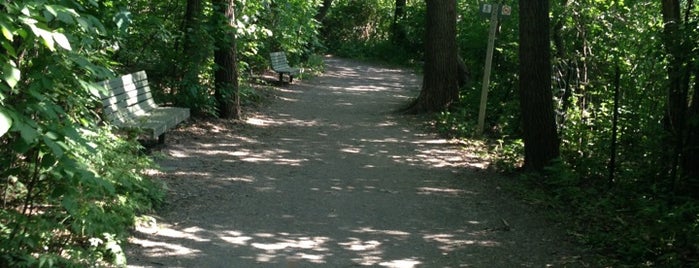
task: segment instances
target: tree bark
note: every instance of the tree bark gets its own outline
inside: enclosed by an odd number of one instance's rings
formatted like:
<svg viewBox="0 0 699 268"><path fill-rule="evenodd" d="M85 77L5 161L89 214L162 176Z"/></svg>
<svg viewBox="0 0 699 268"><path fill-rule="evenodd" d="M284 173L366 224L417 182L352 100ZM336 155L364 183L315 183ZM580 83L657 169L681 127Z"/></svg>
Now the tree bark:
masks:
<svg viewBox="0 0 699 268"><path fill-rule="evenodd" d="M241 113L239 95L236 42L235 27L234 0L213 0L214 7L217 12L213 15L217 17L214 26L220 31L217 35L216 47L214 53L214 60L216 67L214 76L215 92L215 98L217 102L219 115L221 118L232 119L240 119Z"/></svg>
<svg viewBox="0 0 699 268"><path fill-rule="evenodd" d="M391 27L391 36L393 43L400 44L404 42L406 38L405 33L404 27L400 26L401 21L404 17L406 4L406 0L396 0L395 5L393 21Z"/></svg>
<svg viewBox="0 0 699 268"><path fill-rule="evenodd" d="M197 99L197 94L201 94L198 89L200 84L199 77L202 63L207 56L206 45L202 45L202 30L201 19L203 15L203 8L201 0L187 0L187 3L184 20L182 26L183 38L182 51L180 55L184 55L182 63L177 64L177 77L180 82L180 87L178 92L181 96L175 98L175 105L187 106L191 104L186 100Z"/></svg>
<svg viewBox="0 0 699 268"><path fill-rule="evenodd" d="M322 6L319 7L319 10L315 17L315 20L319 22L322 22L328 13L329 10L332 4L332 1L334 0L323 0Z"/></svg>
<svg viewBox="0 0 699 268"><path fill-rule="evenodd" d="M447 108L452 103L458 99L458 72L456 34L456 0L426 0L427 6L427 14L425 59L423 85L420 93L418 97L405 111L408 113L425 113L441 111Z"/></svg>
<svg viewBox="0 0 699 268"><path fill-rule="evenodd" d="M691 66L688 51L692 51L694 47L688 47L693 41L686 40L682 32L682 24L680 4L680 0L662 0L662 11L664 26L663 40L668 62L667 70L668 74L668 86L665 118L664 122L669 138L666 142L669 148L674 148L670 151L669 162L669 173L673 190L684 188L680 185L683 178L695 168L693 163L687 163L686 158L691 157L693 148L687 147L693 137L687 136L691 130L687 124L690 120L689 109L689 84L691 73Z"/></svg>
<svg viewBox="0 0 699 268"><path fill-rule="evenodd" d="M683 156L684 156L682 164L685 175L688 180L688 190L694 198L699 198L699 165L696 164L699 163L699 69L696 69L694 76L694 84L692 102L689 109L687 139L685 145L686 151ZM695 68L699 67L699 62L695 62Z"/></svg>
<svg viewBox="0 0 699 268"><path fill-rule="evenodd" d="M201 51L200 37L201 19L203 11L202 0L187 0L186 11L182 27L182 30L184 34L183 49L182 55L187 55L187 61L184 67L184 77L194 76L198 76L199 65L204 57Z"/></svg>
<svg viewBox="0 0 699 268"><path fill-rule="evenodd" d="M470 71L468 67L459 53L457 51L457 76L458 86L459 88L463 88L469 85L471 77L469 76L471 75Z"/></svg>
<svg viewBox="0 0 699 268"><path fill-rule="evenodd" d="M525 149L525 155L524 170L540 172L545 167L551 164L551 161L559 157L559 141L555 123L551 84L551 62L549 6L549 0L519 0L520 12L520 41L519 54L520 64L519 68L520 76L520 108L522 116L522 126Z"/></svg>
<svg viewBox="0 0 699 268"><path fill-rule="evenodd" d="M662 0L662 15L664 24L663 43L667 59L668 88L664 126L667 134L666 146L673 149L668 151L668 157L667 161L670 186L675 193L688 196L699 197L699 141L699 77L699 61L694 60L691 53L697 49L696 43L687 32L692 27L690 22L691 12L694 8L694 1ZM682 18L681 3L685 3L684 22ZM692 89L692 80L694 84Z"/></svg>

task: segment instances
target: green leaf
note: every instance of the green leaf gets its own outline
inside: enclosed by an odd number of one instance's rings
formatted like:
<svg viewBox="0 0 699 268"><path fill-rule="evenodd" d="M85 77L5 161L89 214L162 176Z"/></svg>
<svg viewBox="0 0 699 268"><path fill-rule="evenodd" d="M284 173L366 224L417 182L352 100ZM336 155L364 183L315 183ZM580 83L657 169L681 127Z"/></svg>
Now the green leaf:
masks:
<svg viewBox="0 0 699 268"><path fill-rule="evenodd" d="M62 157L64 153L62 148L61 147L56 141L52 139L48 136L44 136L43 139L45 143L51 150L56 157L57 158L58 158Z"/></svg>
<svg viewBox="0 0 699 268"><path fill-rule="evenodd" d="M4 111L0 111L0 137L2 137L9 129L12 125L12 120Z"/></svg>
<svg viewBox="0 0 699 268"><path fill-rule="evenodd" d="M58 19L63 22L67 24L73 24L76 22L73 20L73 16L71 16L71 13L67 12L63 11L65 12L60 12L58 15ZM73 10L67 9L67 11L71 11Z"/></svg>
<svg viewBox="0 0 699 268"><path fill-rule="evenodd" d="M77 214L77 213L79 209L78 203L75 199L73 195L64 195L64 196L61 202L62 206L71 214Z"/></svg>
<svg viewBox="0 0 699 268"><path fill-rule="evenodd" d="M75 22L73 18L75 17L79 17L79 14L73 9L68 8L64 6L54 5L46 5L45 7L47 11L51 13L54 17L58 18L58 20L67 24L74 24Z"/></svg>
<svg viewBox="0 0 699 268"><path fill-rule="evenodd" d="M38 136L39 134L37 130L30 126L25 123L18 121L16 121L13 125L15 129L19 130L21 136L24 141L28 144L32 144Z"/></svg>
<svg viewBox="0 0 699 268"><path fill-rule="evenodd" d="M54 10L47 7L47 8L43 13L45 20L48 22L52 21L55 17L55 12Z"/></svg>
<svg viewBox="0 0 699 268"><path fill-rule="evenodd" d="M0 42L0 44L6 51L7 55L8 55L13 58L17 56L17 54L14 47L13 47L11 42Z"/></svg>
<svg viewBox="0 0 699 268"><path fill-rule="evenodd" d="M90 23L87 19L79 17L76 19L80 27L86 32L90 32L91 27Z"/></svg>
<svg viewBox="0 0 699 268"><path fill-rule="evenodd" d="M46 5L45 7L46 11L47 11L52 15L55 17L57 16L58 12L55 10L53 5Z"/></svg>
<svg viewBox="0 0 699 268"><path fill-rule="evenodd" d="M49 131L45 133L45 136L53 140L55 140L59 138L58 134L54 132L50 131Z"/></svg>

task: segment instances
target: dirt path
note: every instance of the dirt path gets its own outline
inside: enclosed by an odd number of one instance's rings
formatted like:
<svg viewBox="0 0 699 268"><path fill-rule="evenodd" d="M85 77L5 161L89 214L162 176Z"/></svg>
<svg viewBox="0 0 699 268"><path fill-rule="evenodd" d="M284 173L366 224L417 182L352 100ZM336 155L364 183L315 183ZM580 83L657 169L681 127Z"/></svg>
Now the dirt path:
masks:
<svg viewBox="0 0 699 268"><path fill-rule="evenodd" d="M220 122L198 123L174 133L158 157L163 171L157 175L165 180L171 189L167 204L157 216L157 226L144 226L138 229L127 249L129 263L134 267L347 267L363 266L388 267L513 267L580 266L576 251L565 242L561 234L528 207L508 197L498 186L502 178L483 169L478 158L422 128L425 119L391 113L418 93L419 77L407 71L374 66L333 58L326 58L327 71L323 76L295 83L280 90L276 101L248 119L245 125Z"/></svg>

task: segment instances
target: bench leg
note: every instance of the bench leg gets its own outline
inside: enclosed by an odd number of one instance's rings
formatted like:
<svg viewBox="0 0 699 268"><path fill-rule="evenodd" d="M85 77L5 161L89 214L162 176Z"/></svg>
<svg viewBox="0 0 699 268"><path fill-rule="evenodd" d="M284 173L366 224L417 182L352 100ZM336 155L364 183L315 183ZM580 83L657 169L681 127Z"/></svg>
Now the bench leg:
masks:
<svg viewBox="0 0 699 268"><path fill-rule="evenodd" d="M292 83L293 81L293 77L290 73L289 78L289 83Z"/></svg>
<svg viewBox="0 0 699 268"><path fill-rule="evenodd" d="M160 145L165 144L165 135L164 133L158 136L158 144Z"/></svg>
<svg viewBox="0 0 699 268"><path fill-rule="evenodd" d="M283 82L283 73L279 73L279 81L282 82Z"/></svg>

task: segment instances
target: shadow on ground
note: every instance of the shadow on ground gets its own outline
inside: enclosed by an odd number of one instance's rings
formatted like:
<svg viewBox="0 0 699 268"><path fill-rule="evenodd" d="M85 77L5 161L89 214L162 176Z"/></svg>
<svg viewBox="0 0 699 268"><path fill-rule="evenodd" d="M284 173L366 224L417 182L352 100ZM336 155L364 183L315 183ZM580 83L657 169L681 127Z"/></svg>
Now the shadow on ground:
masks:
<svg viewBox="0 0 699 268"><path fill-rule="evenodd" d="M388 267L514 267L582 266L578 253L569 246L560 232L536 215L530 208L511 199L498 189L499 177L485 170L485 164L473 153L434 135L423 127L426 118L399 115L393 112L418 94L419 78L408 71L367 65L328 57L325 75L279 88L277 101L248 118L244 124L216 121L194 122L172 133L169 143L156 157L163 170L154 174L170 186L167 203L150 222L143 222L131 239L127 252L132 267L341 267L367 266Z"/></svg>

